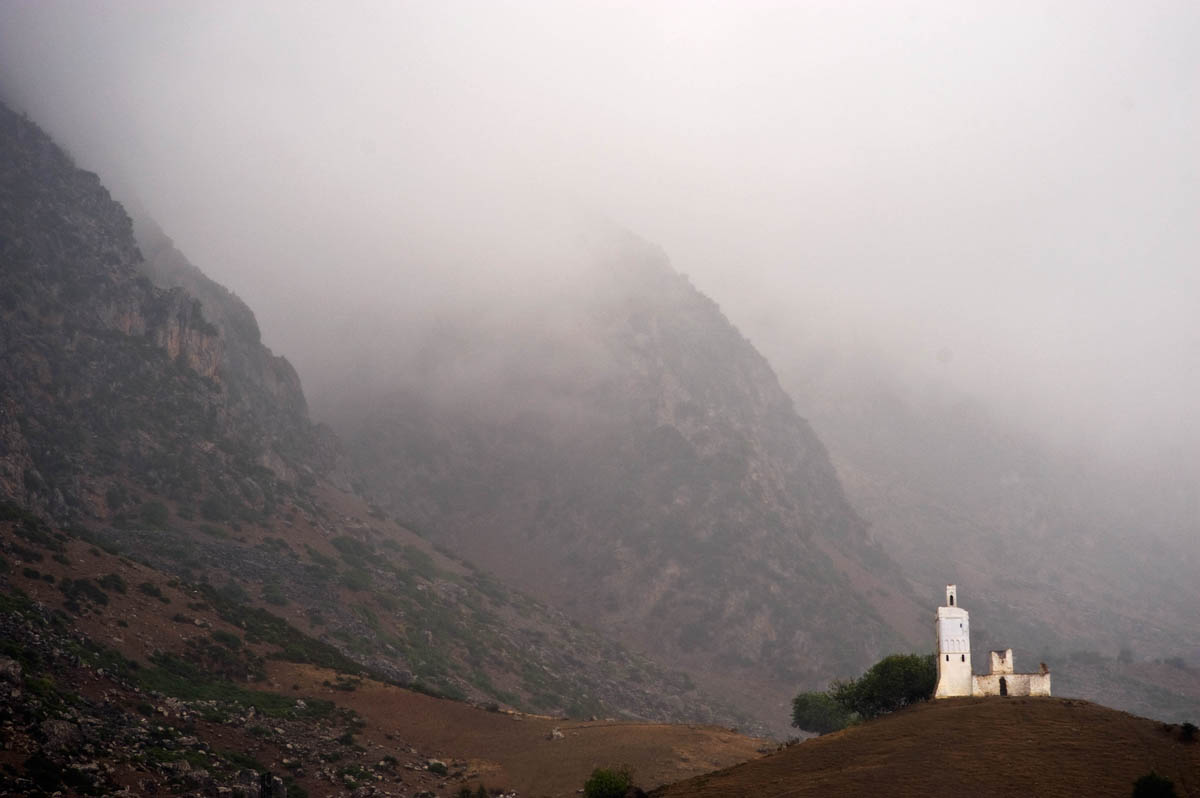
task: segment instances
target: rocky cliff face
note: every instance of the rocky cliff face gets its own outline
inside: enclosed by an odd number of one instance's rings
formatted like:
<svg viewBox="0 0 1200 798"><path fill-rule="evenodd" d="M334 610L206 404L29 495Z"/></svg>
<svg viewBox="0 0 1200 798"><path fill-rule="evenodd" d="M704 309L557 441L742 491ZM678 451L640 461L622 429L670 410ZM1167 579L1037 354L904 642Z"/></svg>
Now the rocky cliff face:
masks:
<svg viewBox="0 0 1200 798"><path fill-rule="evenodd" d="M855 670L923 626L900 578L847 503L824 448L780 387L769 365L709 301L646 244L628 238L606 249L575 293L558 295L553 305L524 312L529 322L503 315L446 325L431 332L404 379L390 385L359 386L333 413L371 494L385 506L469 558L583 618L609 625L625 640L725 686L778 695Z"/></svg>
<svg viewBox="0 0 1200 798"><path fill-rule="evenodd" d="M0 105L0 382L0 494L59 517L107 517L128 505L139 487L179 502L182 508L216 518L269 514L279 491L290 491L305 475L335 471L337 454L330 438L309 424L299 382L289 365L259 344L252 314L198 275L176 280L188 267L163 238L149 237L152 260L144 260L128 216L93 175L81 170L34 124Z"/></svg>
<svg viewBox="0 0 1200 798"><path fill-rule="evenodd" d="M277 655L310 665L317 649L354 675L362 668L418 689L496 705L502 703L558 715L607 715L744 725L748 716L703 694L684 673L670 672L436 549L347 490L338 446L331 432L310 423L298 378L289 363L262 346L254 316L240 300L202 274L148 220L134 224L93 175L82 172L34 125L0 105L0 627L13 632L13 616L33 600L69 613L99 639L121 645L145 670L166 651L188 662L186 684L253 681L251 670L211 655L207 621L182 614L222 606L239 617L231 622L246 636L244 652L270 638L288 650ZM143 606L171 603L154 585L178 589L165 625ZM40 660L29 641L10 634L6 651ZM18 714L40 709L36 700L13 694ZM43 662L55 678L70 679L60 662ZM114 575L118 554L135 591Z"/></svg>
<svg viewBox="0 0 1200 798"><path fill-rule="evenodd" d="M230 405L232 417L250 422L238 434L254 436L263 451L261 462L284 480L296 481L306 465L344 489L350 485L348 466L332 430L309 421L308 407L298 374L286 358L274 354L261 342L261 334L253 311L231 291L214 281L192 264L148 215L136 210L133 217L135 236L144 257L138 268L157 286L164 289L181 289L200 302L205 317L219 331L223 345L219 376L226 391L225 401Z"/></svg>

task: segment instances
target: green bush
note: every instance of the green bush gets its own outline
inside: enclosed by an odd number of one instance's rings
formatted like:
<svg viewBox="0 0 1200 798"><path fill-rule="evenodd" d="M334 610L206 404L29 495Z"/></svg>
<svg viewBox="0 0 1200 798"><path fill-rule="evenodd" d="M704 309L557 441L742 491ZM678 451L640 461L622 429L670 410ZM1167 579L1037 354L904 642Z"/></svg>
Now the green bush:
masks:
<svg viewBox="0 0 1200 798"><path fill-rule="evenodd" d="M792 726L810 732L825 734L843 729L853 720L854 716L826 692L808 692L797 695L793 700Z"/></svg>
<svg viewBox="0 0 1200 798"><path fill-rule="evenodd" d="M213 640L231 650L236 651L242 647L242 641L240 637L234 633L217 629L210 634Z"/></svg>
<svg viewBox="0 0 1200 798"><path fill-rule="evenodd" d="M81 600L85 600L100 605L107 605L109 600L108 595L96 585L86 578L76 580L64 579L59 585L60 591L64 593L69 600L77 602Z"/></svg>
<svg viewBox="0 0 1200 798"><path fill-rule="evenodd" d="M369 573L365 570L361 568L351 568L341 575L341 583L351 590L360 591L370 590L371 580Z"/></svg>
<svg viewBox="0 0 1200 798"><path fill-rule="evenodd" d="M169 510L163 503L155 501L143 503L139 509L139 516L143 523L151 527L158 528L167 527L169 520Z"/></svg>
<svg viewBox="0 0 1200 798"><path fill-rule="evenodd" d="M888 655L874 665L858 679L845 682L833 682L830 691L831 697L846 710L867 719L892 712L911 704L927 700L932 697L936 687L937 673L934 655Z"/></svg>
<svg viewBox="0 0 1200 798"><path fill-rule="evenodd" d="M110 573L97 580L101 587L122 594L127 593L127 583L120 574L114 573Z"/></svg>
<svg viewBox="0 0 1200 798"><path fill-rule="evenodd" d="M870 719L931 698L936 687L937 672L935 655L889 655L874 665L858 679L833 682L827 692L799 693L793 700L792 726L822 734L840 729L860 719Z"/></svg>
<svg viewBox="0 0 1200 798"><path fill-rule="evenodd" d="M632 775L629 768L598 768L594 770L589 778L585 783L583 790L585 798L622 798L632 785Z"/></svg>
<svg viewBox="0 0 1200 798"><path fill-rule="evenodd" d="M438 576L439 571L432 556L423 550L413 545L405 545L403 551L403 556L412 570L424 577L431 580Z"/></svg>
<svg viewBox="0 0 1200 798"><path fill-rule="evenodd" d="M1136 780L1133 785L1132 798L1175 798L1177 794L1172 781L1168 778L1159 775L1155 772L1151 771Z"/></svg>
<svg viewBox="0 0 1200 798"><path fill-rule="evenodd" d="M224 522L230 520L233 514L230 505L223 497L217 496L209 496L202 501L199 507L201 517L208 521L217 522Z"/></svg>
<svg viewBox="0 0 1200 798"><path fill-rule="evenodd" d="M272 582L264 585L262 593L263 600L270 604L277 606L282 606L287 605L288 601L279 583Z"/></svg>
<svg viewBox="0 0 1200 798"><path fill-rule="evenodd" d="M361 567L374 555L374 548L369 544L344 536L340 536L332 538L330 543L338 550L342 557L349 565Z"/></svg>
<svg viewBox="0 0 1200 798"><path fill-rule="evenodd" d="M457 794L458 798L489 798L489 794L486 788L481 783L474 792L467 786L462 787Z"/></svg>
<svg viewBox="0 0 1200 798"><path fill-rule="evenodd" d="M152 582L147 581L139 584L138 587L139 591L149 596L156 598L164 603L170 603L170 599L162 593L161 589Z"/></svg>

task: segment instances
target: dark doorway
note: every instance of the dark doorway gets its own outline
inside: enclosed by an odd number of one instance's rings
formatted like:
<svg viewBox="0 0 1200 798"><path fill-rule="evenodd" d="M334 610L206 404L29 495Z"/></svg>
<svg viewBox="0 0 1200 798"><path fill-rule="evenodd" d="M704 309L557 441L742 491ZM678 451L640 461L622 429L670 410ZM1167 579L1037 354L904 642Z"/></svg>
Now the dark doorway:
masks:
<svg viewBox="0 0 1200 798"><path fill-rule="evenodd" d="M1005 677L1001 677L999 681L1000 696L1008 696L1008 691L1007 682Z"/></svg>
<svg viewBox="0 0 1200 798"><path fill-rule="evenodd" d="M950 596L950 603L949 601L950 606L954 606L954 596L952 593Z"/></svg>

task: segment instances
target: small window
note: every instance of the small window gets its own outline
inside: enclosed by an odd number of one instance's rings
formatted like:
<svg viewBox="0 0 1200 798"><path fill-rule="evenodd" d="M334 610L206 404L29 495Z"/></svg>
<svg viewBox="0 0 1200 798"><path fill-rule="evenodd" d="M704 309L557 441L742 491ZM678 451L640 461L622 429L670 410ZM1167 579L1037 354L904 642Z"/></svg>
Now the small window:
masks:
<svg viewBox="0 0 1200 798"><path fill-rule="evenodd" d="M948 663L949 659L949 655L947 654L946 654L946 660Z"/></svg>
<svg viewBox="0 0 1200 798"><path fill-rule="evenodd" d="M952 593L949 598L950 598L950 606L954 606L954 596Z"/></svg>
<svg viewBox="0 0 1200 798"><path fill-rule="evenodd" d="M965 654L961 655L961 661L964 662L965 662Z"/></svg>

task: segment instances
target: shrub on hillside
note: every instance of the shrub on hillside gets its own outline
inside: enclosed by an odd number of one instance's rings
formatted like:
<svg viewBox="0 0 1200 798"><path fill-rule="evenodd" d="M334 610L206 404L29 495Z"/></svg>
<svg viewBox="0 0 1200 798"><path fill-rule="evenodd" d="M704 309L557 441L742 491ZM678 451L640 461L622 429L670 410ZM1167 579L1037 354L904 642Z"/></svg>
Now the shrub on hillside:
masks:
<svg viewBox="0 0 1200 798"><path fill-rule="evenodd" d="M138 588L142 593L155 598L164 603L170 603L170 599L164 594L158 586L151 582L147 581L139 584Z"/></svg>
<svg viewBox="0 0 1200 798"><path fill-rule="evenodd" d="M166 527L169 521L169 510L163 503L156 501L150 501L142 504L139 509L139 515L142 522L153 528L161 528Z"/></svg>
<svg viewBox="0 0 1200 798"><path fill-rule="evenodd" d="M268 603L277 606L283 606L287 604L288 600L280 584L276 582L271 582L264 585L262 592L263 599Z"/></svg>
<svg viewBox="0 0 1200 798"><path fill-rule="evenodd" d="M859 678L846 681L834 681L826 693L801 693L793 700L793 726L825 734L817 725L807 727L804 722L830 727L827 731L839 729L859 718L870 719L931 698L936 687L937 671L934 655L888 655L874 665ZM839 708L845 714L841 725L836 725L837 717L834 707Z"/></svg>
<svg viewBox="0 0 1200 798"><path fill-rule="evenodd" d="M585 798L623 798L632 785L632 772L626 767L618 768L596 768L584 785L583 791Z"/></svg>
<svg viewBox="0 0 1200 798"><path fill-rule="evenodd" d="M936 687L937 674L935 659L932 655L888 655L874 665L858 679L845 682L835 682L831 687L831 696L848 711L856 713L864 719L869 719L898 710L910 704L927 700L932 697Z"/></svg>
<svg viewBox="0 0 1200 798"><path fill-rule="evenodd" d="M127 583L120 574L114 573L110 573L96 580L101 587L116 592L123 594L127 593Z"/></svg>
<svg viewBox="0 0 1200 798"><path fill-rule="evenodd" d="M792 726L803 730L820 734L825 734L845 728L854 717L827 692L808 692L797 695L793 700Z"/></svg>
<svg viewBox="0 0 1200 798"><path fill-rule="evenodd" d="M1176 792L1172 780L1159 775L1152 770L1138 779L1133 783L1132 798L1176 798Z"/></svg>

